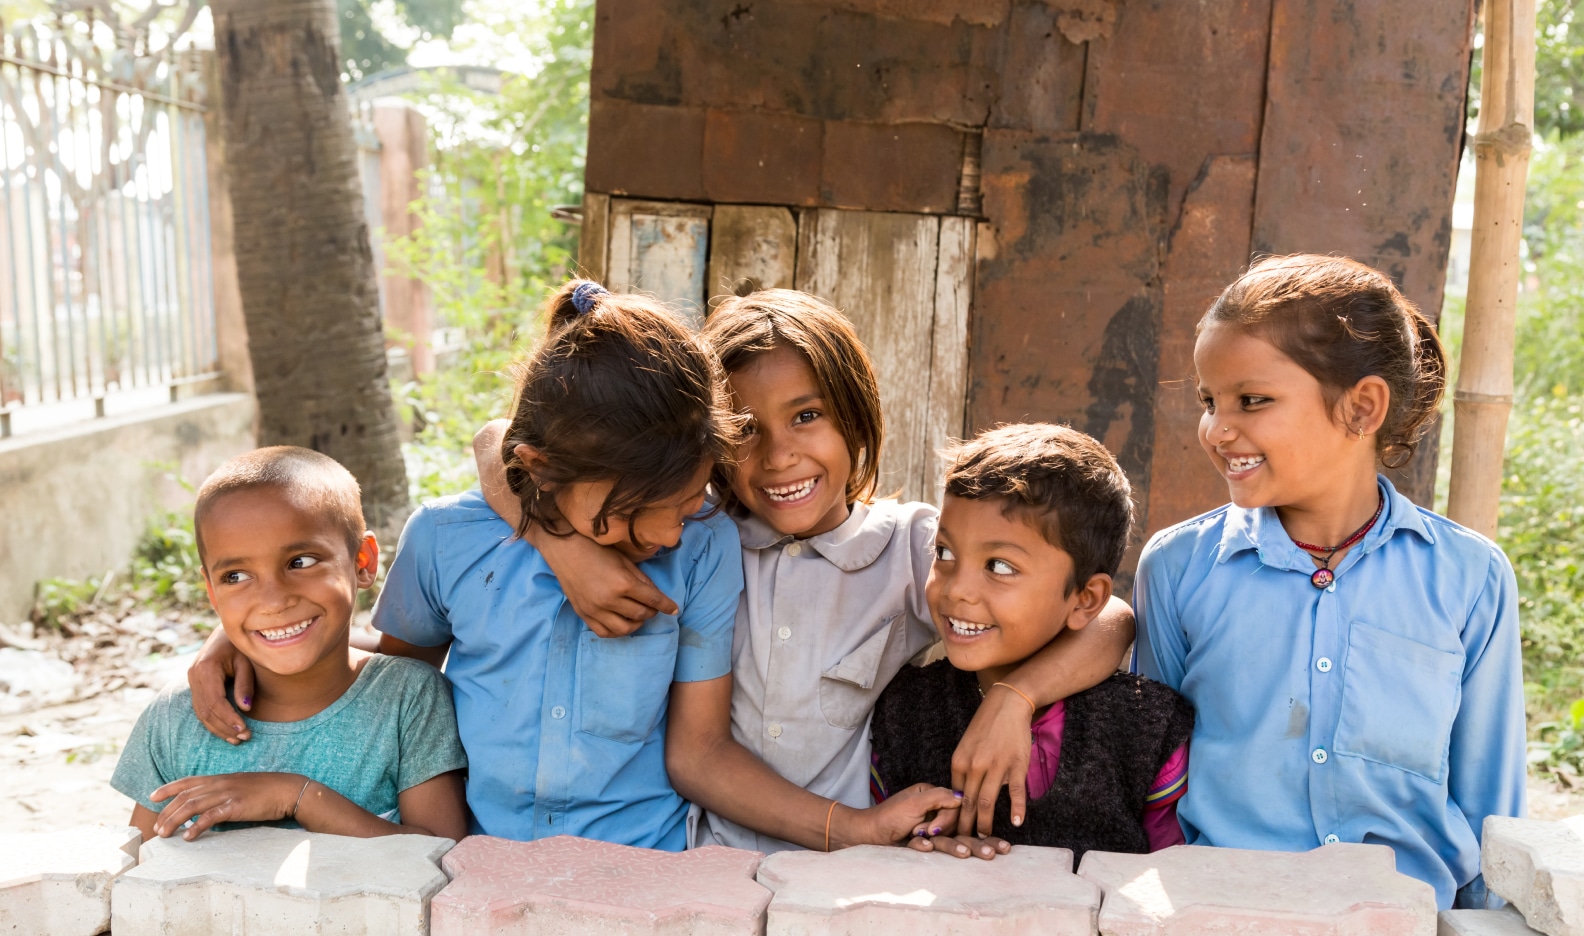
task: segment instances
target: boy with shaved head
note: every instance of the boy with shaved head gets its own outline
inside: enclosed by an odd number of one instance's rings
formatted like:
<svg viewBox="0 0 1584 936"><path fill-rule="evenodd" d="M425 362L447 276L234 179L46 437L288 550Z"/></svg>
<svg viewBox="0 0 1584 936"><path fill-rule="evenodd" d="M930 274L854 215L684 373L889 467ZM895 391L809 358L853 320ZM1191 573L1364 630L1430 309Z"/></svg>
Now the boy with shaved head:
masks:
<svg viewBox="0 0 1584 936"><path fill-rule="evenodd" d="M136 801L131 821L146 837L179 832L189 840L216 825L273 823L351 836L421 833L458 839L467 833L462 774L466 764L445 679L436 669L412 659L368 654L349 646L349 632L358 592L373 585L378 571L378 545L364 527L357 481L336 461L307 449L283 446L260 449L225 463L199 489L194 528L208 594L229 639L253 664L258 686L250 713L251 742L235 747L209 733L194 714L187 687L164 691L139 718L114 773L111 785Z"/></svg>

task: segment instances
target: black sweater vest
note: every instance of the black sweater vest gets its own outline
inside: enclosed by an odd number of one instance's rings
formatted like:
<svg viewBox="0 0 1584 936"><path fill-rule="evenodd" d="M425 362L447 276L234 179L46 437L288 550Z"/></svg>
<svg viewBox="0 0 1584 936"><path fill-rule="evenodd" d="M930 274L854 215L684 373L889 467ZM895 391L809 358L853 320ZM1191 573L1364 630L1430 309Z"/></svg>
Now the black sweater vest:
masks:
<svg viewBox="0 0 1584 936"><path fill-rule="evenodd" d="M1142 823L1146 796L1158 772L1175 749L1188 741L1193 727L1193 709L1179 693L1139 676L1117 673L1095 687L1067 699L1061 753L1056 776L1043 796L1028 803L1022 827L1011 826L1009 794L1003 788L994 813L994 834L1014 844L1064 847L1073 850L1076 863L1088 849L1129 853L1147 853L1148 841ZM880 779L888 792L921 782L951 788L951 758L981 701L975 674L959 671L943 660L922 668L905 666L879 698L873 721L873 743Z"/></svg>

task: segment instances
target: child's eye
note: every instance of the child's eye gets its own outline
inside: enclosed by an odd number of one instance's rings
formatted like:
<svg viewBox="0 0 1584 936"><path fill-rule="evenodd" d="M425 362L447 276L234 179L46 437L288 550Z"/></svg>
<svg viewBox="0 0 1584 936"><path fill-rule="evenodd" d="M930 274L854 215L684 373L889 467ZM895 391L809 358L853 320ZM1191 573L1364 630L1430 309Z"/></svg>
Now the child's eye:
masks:
<svg viewBox="0 0 1584 936"><path fill-rule="evenodd" d="M1215 406L1213 398L1209 396L1202 396L1200 401L1205 412L1211 414L1215 414Z"/></svg>
<svg viewBox="0 0 1584 936"><path fill-rule="evenodd" d="M1009 563L1004 560L998 559L992 559L987 562L986 566L987 570L996 575L1011 575L1016 573L1016 569Z"/></svg>
<svg viewBox="0 0 1584 936"><path fill-rule="evenodd" d="M807 423L817 419L822 414L817 410L810 409L799 412L794 418L793 425L799 425Z"/></svg>
<svg viewBox="0 0 1584 936"><path fill-rule="evenodd" d="M319 563L318 559L311 556L304 555L295 557L288 562L288 569L300 570L311 567Z"/></svg>
<svg viewBox="0 0 1584 936"><path fill-rule="evenodd" d="M1242 406L1246 409L1254 408L1267 403L1271 402L1271 398L1255 395L1243 395L1240 400Z"/></svg>
<svg viewBox="0 0 1584 936"><path fill-rule="evenodd" d="M222 574L219 581L223 584L239 584L252 578L248 573L240 571L233 570Z"/></svg>
<svg viewBox="0 0 1584 936"><path fill-rule="evenodd" d="M758 427L756 421L750 420L742 425L741 434L744 439L748 438L758 434Z"/></svg>
<svg viewBox="0 0 1584 936"><path fill-rule="evenodd" d="M935 548L935 560L945 562L954 561L955 557L949 547L937 544Z"/></svg>

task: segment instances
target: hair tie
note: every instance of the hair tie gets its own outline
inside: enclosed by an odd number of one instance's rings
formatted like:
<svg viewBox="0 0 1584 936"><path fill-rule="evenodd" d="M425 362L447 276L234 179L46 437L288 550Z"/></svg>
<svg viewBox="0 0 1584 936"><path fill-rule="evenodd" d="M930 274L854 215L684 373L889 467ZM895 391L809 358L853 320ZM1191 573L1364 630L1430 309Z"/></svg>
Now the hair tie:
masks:
<svg viewBox="0 0 1584 936"><path fill-rule="evenodd" d="M600 285L591 281L586 281L577 286L571 296L571 301L577 312L581 315L586 315L592 310L601 296L608 295L607 290Z"/></svg>

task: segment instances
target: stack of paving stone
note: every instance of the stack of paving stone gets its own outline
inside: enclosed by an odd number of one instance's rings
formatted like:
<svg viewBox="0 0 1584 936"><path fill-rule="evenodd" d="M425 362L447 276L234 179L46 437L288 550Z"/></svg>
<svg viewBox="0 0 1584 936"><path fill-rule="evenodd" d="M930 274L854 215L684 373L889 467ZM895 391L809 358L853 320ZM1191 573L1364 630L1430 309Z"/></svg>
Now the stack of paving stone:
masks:
<svg viewBox="0 0 1584 936"><path fill-rule="evenodd" d="M0 835L0 933L94 934L112 928L115 936L302 933L513 936L606 933L627 936L843 936L883 932L1079 936L1178 936L1184 934L1351 936L1584 936L1584 816L1560 823L1492 819L1485 829L1484 869L1490 889L1513 903L1507 911L1448 911L1437 916L1431 887L1396 872L1389 848L1335 843L1302 854L1179 846L1149 856L1090 852L1076 870L1068 850L1022 847L989 863L873 846L827 854L792 852L772 856L718 847L671 854L567 837L522 844L478 835L460 843L412 834L362 840L265 827L205 835L195 842L153 840L135 851L136 830L89 830L52 836Z"/></svg>

